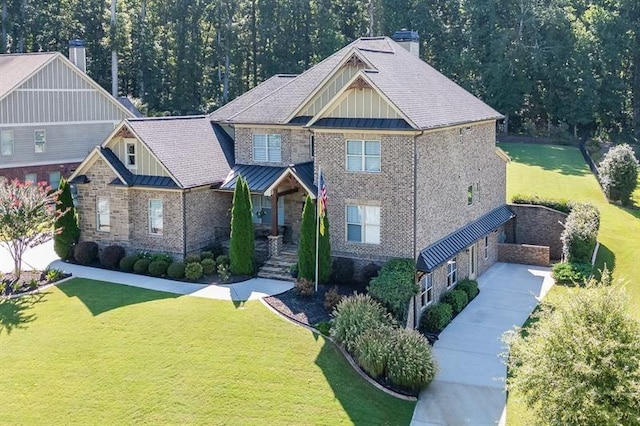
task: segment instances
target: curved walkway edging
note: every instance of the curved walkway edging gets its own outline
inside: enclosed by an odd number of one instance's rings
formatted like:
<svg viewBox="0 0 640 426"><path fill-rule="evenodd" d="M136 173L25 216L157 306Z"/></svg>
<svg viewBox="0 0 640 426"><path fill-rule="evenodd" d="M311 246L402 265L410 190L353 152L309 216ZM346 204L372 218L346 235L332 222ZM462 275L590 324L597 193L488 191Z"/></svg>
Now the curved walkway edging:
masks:
<svg viewBox="0 0 640 426"><path fill-rule="evenodd" d="M323 337L334 345L342 354L354 370L365 380L373 386L389 395L399 399L412 402L416 402L418 398L398 393L383 386L374 380L369 376L360 368L349 354L336 342L332 338L321 333L316 329L304 323L283 314L277 310L262 298L259 300L271 311L281 318L294 324L302 327L314 333Z"/></svg>
<svg viewBox="0 0 640 426"><path fill-rule="evenodd" d="M34 295L47 290L52 287L70 280L74 278L73 276L69 276L60 280L41 286L33 290L26 292L16 294L12 294L7 296L0 296L0 300L11 300L19 298L25 296Z"/></svg>

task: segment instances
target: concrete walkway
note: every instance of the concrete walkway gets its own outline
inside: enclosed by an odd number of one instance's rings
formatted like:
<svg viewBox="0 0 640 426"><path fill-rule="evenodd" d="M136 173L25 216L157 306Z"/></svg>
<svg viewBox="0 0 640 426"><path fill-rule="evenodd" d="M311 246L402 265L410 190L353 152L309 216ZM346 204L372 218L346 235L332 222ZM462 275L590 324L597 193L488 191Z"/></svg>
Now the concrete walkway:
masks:
<svg viewBox="0 0 640 426"><path fill-rule="evenodd" d="M414 426L439 425L483 425L506 424L506 395L505 390L506 367L499 355L506 350L501 341L502 334L516 325L522 325L536 306L553 284L549 268L513 264L497 263L478 279L481 292L454 320L441 334L432 351L439 364L440 370L432 384L420 394L411 423Z"/></svg>
<svg viewBox="0 0 640 426"><path fill-rule="evenodd" d="M259 299L266 296L283 293L293 287L293 282L256 278L243 282L225 285L209 285L189 283L101 269L66 263L59 260L53 249L53 242L49 241L36 247L27 250L23 258L23 270L44 270L48 268L58 269L70 273L75 277L85 278L138 287L153 290L211 299L241 301ZM0 248L0 272L9 272L13 270L13 262L5 248Z"/></svg>

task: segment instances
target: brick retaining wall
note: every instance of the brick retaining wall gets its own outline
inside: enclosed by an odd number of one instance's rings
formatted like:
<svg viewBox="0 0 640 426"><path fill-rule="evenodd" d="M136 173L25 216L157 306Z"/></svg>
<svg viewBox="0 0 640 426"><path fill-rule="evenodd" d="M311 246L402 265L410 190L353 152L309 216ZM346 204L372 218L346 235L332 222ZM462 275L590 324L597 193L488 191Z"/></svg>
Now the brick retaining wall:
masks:
<svg viewBox="0 0 640 426"><path fill-rule="evenodd" d="M562 245L560 236L564 228L562 224L566 221L567 214L554 210L544 206L535 205L509 204L509 209L517 215L505 228L507 243L532 245L541 246L548 246L550 250L550 258L557 260L562 259Z"/></svg>
<svg viewBox="0 0 640 426"><path fill-rule="evenodd" d="M502 243L498 245L498 261L503 262L542 266L550 266L550 250L548 246L544 246L523 244L512 244Z"/></svg>

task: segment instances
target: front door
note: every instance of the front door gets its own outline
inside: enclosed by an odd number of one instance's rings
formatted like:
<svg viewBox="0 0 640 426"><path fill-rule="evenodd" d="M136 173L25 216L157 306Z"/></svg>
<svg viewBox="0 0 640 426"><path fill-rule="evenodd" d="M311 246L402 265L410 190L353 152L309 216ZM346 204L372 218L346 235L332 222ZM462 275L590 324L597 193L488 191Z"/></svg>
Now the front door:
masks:
<svg viewBox="0 0 640 426"><path fill-rule="evenodd" d="M476 246L474 243L469 249L469 278L474 279L476 278L477 270L477 259Z"/></svg>

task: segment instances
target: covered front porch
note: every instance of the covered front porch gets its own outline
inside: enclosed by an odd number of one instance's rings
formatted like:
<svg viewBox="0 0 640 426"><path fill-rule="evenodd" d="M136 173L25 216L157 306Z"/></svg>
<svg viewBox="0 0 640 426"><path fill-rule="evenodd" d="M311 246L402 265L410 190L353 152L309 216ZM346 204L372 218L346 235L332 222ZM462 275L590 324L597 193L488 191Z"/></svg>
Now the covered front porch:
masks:
<svg viewBox="0 0 640 426"><path fill-rule="evenodd" d="M301 219L306 195L316 198L317 189L313 181L314 171L312 162L298 164L281 167L254 165L239 165L234 168L219 189L223 191L234 191L237 179L241 175L247 181L251 195L254 227L257 238L264 237L268 240L268 257L277 256L283 251L283 244L295 244L299 241Z"/></svg>

